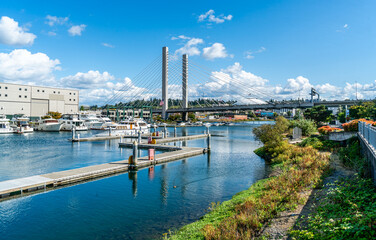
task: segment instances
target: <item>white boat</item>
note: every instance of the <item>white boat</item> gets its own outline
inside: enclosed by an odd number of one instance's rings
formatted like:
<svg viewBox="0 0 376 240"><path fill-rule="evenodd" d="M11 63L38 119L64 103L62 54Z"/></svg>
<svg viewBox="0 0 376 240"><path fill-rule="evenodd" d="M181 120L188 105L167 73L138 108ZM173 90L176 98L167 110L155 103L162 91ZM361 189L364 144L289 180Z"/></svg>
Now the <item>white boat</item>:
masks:
<svg viewBox="0 0 376 240"><path fill-rule="evenodd" d="M57 121L62 124L61 129L61 131L72 131L72 130L74 127L76 131L86 131L89 129L85 125L83 120L79 120L77 115L73 114L65 114Z"/></svg>
<svg viewBox="0 0 376 240"><path fill-rule="evenodd" d="M130 130L134 132L136 131L134 130L140 130L142 134L148 134L149 132L149 126L146 121L145 121L141 118L131 118L124 120L119 122L119 123L116 129L119 130Z"/></svg>
<svg viewBox="0 0 376 240"><path fill-rule="evenodd" d="M102 126L101 129L104 130L108 130L109 128L116 129L118 125L118 124L115 123L111 121L111 119L105 116L101 116L100 118L99 116L99 121L102 122Z"/></svg>
<svg viewBox="0 0 376 240"><path fill-rule="evenodd" d="M14 118L12 120L15 127L15 129L14 133L20 133L18 134L26 133L30 133L34 131L35 130L31 127L30 126L29 122L29 118L22 116Z"/></svg>
<svg viewBox="0 0 376 240"><path fill-rule="evenodd" d="M48 119L43 119L39 120L39 125L35 128L39 131L55 132L59 132L62 126L62 122L61 124L58 120L51 118L46 118Z"/></svg>
<svg viewBox="0 0 376 240"><path fill-rule="evenodd" d="M80 116L80 120L83 120L85 124L88 128L89 129L93 129L98 130L102 129L103 123L100 119L95 116L97 115L91 114L83 114L81 115Z"/></svg>
<svg viewBox="0 0 376 240"><path fill-rule="evenodd" d="M13 133L15 129L11 128L9 121L6 117L5 115L0 115L0 134L4 134Z"/></svg>

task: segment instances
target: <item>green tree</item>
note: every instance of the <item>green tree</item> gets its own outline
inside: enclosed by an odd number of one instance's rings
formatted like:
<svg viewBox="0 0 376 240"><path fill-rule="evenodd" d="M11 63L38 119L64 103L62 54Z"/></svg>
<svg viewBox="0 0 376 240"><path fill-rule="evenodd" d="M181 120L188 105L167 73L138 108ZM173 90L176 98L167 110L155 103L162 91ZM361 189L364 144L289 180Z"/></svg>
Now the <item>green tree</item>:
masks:
<svg viewBox="0 0 376 240"><path fill-rule="evenodd" d="M192 121L196 120L196 117L194 113L190 112L189 114L188 112L188 118Z"/></svg>
<svg viewBox="0 0 376 240"><path fill-rule="evenodd" d="M327 109L327 107L323 105L318 105L320 106L315 106L306 110L304 113L304 117L308 119L310 119L316 122L317 124L323 122L328 122L332 120L333 116L332 112L331 111Z"/></svg>

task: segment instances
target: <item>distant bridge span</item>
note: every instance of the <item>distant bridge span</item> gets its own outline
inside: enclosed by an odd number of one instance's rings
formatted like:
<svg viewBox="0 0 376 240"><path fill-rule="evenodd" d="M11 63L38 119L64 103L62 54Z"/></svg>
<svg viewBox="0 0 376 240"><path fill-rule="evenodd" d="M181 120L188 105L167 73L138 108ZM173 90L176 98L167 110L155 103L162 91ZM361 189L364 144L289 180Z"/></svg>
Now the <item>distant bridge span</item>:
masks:
<svg viewBox="0 0 376 240"><path fill-rule="evenodd" d="M172 108L165 111L168 113L174 113L195 112L212 112L235 111L254 110L261 109L265 110L282 109L305 108L312 108L312 103L310 102L305 102L303 103L288 103L266 104L259 104L243 105L221 106L200 107L182 108ZM344 105L350 106L354 105L360 101L347 101L324 101L314 102L313 104L314 106L323 105L330 107L346 106ZM153 113L157 113L161 114L163 109L153 109Z"/></svg>

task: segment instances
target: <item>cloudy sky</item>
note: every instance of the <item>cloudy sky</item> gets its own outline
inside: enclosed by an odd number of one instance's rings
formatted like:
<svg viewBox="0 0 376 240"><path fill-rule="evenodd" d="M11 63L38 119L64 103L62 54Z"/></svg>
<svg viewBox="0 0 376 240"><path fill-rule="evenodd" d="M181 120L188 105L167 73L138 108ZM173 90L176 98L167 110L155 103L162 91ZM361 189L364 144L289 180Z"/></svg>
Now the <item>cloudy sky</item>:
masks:
<svg viewBox="0 0 376 240"><path fill-rule="evenodd" d="M258 98L307 98L311 87L316 88L324 99L350 99L359 98L375 98L376 84L376 17L374 13L376 2L371 0L336 1L316 0L303 1L299 0L273 1L256 0L238 1L190 1L184 4L180 1L84 1L3 1L0 8L0 82L6 82L74 88L80 89L81 103L100 105L107 102L122 89L127 89L121 92L125 99L132 99L129 95L134 92L145 97L158 97L160 82L148 86L138 74L159 57L163 46L169 46L171 61L179 62L181 54L189 54L189 61L206 68L210 73L206 80L200 79L199 72L193 75L189 90L191 96L212 97L227 99L239 99L243 102L254 101ZM174 97L180 97L178 75L170 87ZM181 63L175 63L174 67L177 72Z"/></svg>

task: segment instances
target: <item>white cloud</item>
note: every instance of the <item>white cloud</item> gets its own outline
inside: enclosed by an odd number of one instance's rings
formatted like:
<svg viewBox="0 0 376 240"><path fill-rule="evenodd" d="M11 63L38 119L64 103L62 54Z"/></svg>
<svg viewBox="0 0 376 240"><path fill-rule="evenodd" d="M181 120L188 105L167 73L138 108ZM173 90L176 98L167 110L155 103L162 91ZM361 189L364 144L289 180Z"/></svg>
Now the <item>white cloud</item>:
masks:
<svg viewBox="0 0 376 240"><path fill-rule="evenodd" d="M211 47L207 47L203 49L203 57L209 60L212 60L216 58L225 58L229 56L223 44L219 43L214 43Z"/></svg>
<svg viewBox="0 0 376 240"><path fill-rule="evenodd" d="M72 26L72 27L68 29L68 33L72 36L81 36L83 30L84 31L86 27L86 25L84 24L80 24L82 25L78 25Z"/></svg>
<svg viewBox="0 0 376 240"><path fill-rule="evenodd" d="M212 9L207 12L203 14L199 15L198 20L199 22L203 22L205 21L210 22L217 23L217 24L225 22L226 20L229 21L234 17L232 15L228 15L226 16L222 14L217 17L213 14L216 13Z"/></svg>
<svg viewBox="0 0 376 240"><path fill-rule="evenodd" d="M2 16L0 20L0 42L1 44L12 45L32 45L36 36L34 34L26 32L27 30L23 28L20 27L18 23L13 19L6 16Z"/></svg>
<svg viewBox="0 0 376 240"><path fill-rule="evenodd" d="M187 54L190 56L200 55L201 53L202 52L198 49L197 45L204 43L203 39L197 38L193 38L187 37L183 35L179 35L181 36L175 37L175 39L181 39L184 41L186 41L183 47L180 48L175 51L174 55L175 55L176 58L178 55Z"/></svg>
<svg viewBox="0 0 376 240"><path fill-rule="evenodd" d="M73 88L84 89L92 89L96 88L105 87L108 82L115 79L115 77L107 72L100 73L99 71L95 71L91 70L86 73L79 72L74 75L70 75L66 77L61 78L61 84L62 84L67 87Z"/></svg>
<svg viewBox="0 0 376 240"><path fill-rule="evenodd" d="M254 95L251 90L259 89L260 88L264 88L268 80L262 78L249 72L244 71L240 63L237 62L223 70L217 71L212 72L209 81L201 84L197 84L190 88L190 94L195 96L196 98L204 96L210 98L225 100L232 100L236 99L240 103L258 103L265 102L261 99L256 99Z"/></svg>
<svg viewBox="0 0 376 240"><path fill-rule="evenodd" d="M58 34L56 32L50 31L48 33L49 36L56 36Z"/></svg>
<svg viewBox="0 0 376 240"><path fill-rule="evenodd" d="M68 22L69 18L67 17L60 17L48 15L46 17L47 20L46 23L47 24L52 27L52 26L57 25L62 25Z"/></svg>
<svg viewBox="0 0 376 240"><path fill-rule="evenodd" d="M341 29L335 31L339 32L343 32L347 31L350 27L348 24L344 24Z"/></svg>
<svg viewBox="0 0 376 240"><path fill-rule="evenodd" d="M173 36L172 38L171 36L171 40L172 40L185 39L183 40L191 39L191 38L184 35L180 35L177 37Z"/></svg>
<svg viewBox="0 0 376 240"><path fill-rule="evenodd" d="M49 58L46 54L42 53L37 53L33 54L25 49L16 49L9 53L0 53L0 81L10 82L14 83L31 84L43 84L50 85L54 80L53 71L60 70L60 61L57 59L54 60Z"/></svg>
<svg viewBox="0 0 376 240"><path fill-rule="evenodd" d="M255 54L261 53L267 50L266 49L265 47L264 47L259 48L258 50L254 51L246 51L244 54L246 59L253 59Z"/></svg>
<svg viewBox="0 0 376 240"><path fill-rule="evenodd" d="M110 48L114 48L114 46L108 43L102 43L103 46Z"/></svg>

